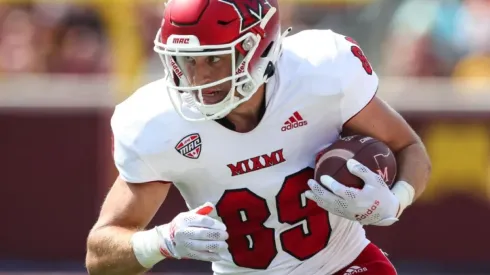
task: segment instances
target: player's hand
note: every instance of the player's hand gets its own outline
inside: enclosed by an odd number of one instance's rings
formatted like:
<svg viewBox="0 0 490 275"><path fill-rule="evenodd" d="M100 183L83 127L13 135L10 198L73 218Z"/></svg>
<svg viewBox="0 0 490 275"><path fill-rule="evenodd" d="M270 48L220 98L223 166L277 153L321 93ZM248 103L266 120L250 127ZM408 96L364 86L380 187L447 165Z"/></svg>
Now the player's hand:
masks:
<svg viewBox="0 0 490 275"><path fill-rule="evenodd" d="M210 203L207 203L202 206L190 211L179 214L168 224L156 227L162 241L160 252L166 257L181 259L192 259L206 261L217 261L221 260L219 253L228 248L226 241L228 238L225 225L212 217L215 212L215 206Z"/></svg>
<svg viewBox="0 0 490 275"><path fill-rule="evenodd" d="M311 191L310 190L305 193L306 197L314 201L321 207L333 214L352 220L357 221L364 225L371 225L388 226L399 220L396 218L400 204L397 198L391 191L380 176L369 169L354 159L347 160L347 167L351 173L357 176L363 180L365 184L362 189L350 188L338 182L329 176L322 176L319 183L313 179L308 181Z"/></svg>

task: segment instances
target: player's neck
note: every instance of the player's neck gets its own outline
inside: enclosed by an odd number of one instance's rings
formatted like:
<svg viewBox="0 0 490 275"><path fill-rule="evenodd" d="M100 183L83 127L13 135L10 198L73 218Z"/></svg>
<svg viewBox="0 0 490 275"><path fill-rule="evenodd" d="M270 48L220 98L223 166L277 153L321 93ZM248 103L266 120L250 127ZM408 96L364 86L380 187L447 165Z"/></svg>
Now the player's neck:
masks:
<svg viewBox="0 0 490 275"><path fill-rule="evenodd" d="M259 88L259 89L249 100L243 103L233 110L226 118L230 122L233 124L236 132L244 133L249 132L256 128L262 118L264 111L265 91L264 85Z"/></svg>

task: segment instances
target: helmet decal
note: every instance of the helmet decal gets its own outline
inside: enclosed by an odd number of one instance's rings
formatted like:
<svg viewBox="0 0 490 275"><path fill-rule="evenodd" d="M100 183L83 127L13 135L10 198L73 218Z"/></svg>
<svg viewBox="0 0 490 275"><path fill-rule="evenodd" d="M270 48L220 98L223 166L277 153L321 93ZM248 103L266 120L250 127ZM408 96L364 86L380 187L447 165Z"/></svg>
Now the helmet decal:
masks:
<svg viewBox="0 0 490 275"><path fill-rule="evenodd" d="M246 32L255 26L258 25L268 12L272 6L270 4L267 0L250 0L246 1L240 0L220 0L218 1L232 6L238 14L241 20L240 25L240 33Z"/></svg>

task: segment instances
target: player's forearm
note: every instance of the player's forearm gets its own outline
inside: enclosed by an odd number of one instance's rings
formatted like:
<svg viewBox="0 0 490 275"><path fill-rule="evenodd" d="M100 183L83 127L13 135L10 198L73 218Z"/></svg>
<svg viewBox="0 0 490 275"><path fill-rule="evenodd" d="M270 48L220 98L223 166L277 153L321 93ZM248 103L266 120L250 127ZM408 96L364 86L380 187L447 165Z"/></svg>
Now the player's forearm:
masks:
<svg viewBox="0 0 490 275"><path fill-rule="evenodd" d="M431 171L431 163L427 153L424 146L420 141L416 143L408 146L401 150L397 153L398 171L398 175L397 179L400 180L405 181L411 185L415 190L414 202L422 193L425 189L429 179Z"/></svg>
<svg viewBox="0 0 490 275"><path fill-rule="evenodd" d="M132 275L144 273L147 269L141 266L134 254L131 244L131 238L135 231L117 227L106 227L94 230L88 236L87 247L86 266L89 274L94 275L102 274L107 275L117 274L120 275Z"/></svg>

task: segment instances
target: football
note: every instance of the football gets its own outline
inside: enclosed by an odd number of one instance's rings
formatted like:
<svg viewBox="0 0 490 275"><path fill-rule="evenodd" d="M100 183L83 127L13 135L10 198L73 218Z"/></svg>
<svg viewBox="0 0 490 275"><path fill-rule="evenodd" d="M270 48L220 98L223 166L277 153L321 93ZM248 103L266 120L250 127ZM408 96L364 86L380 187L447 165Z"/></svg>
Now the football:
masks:
<svg viewBox="0 0 490 275"><path fill-rule="evenodd" d="M317 154L314 176L315 180L319 182L322 175L329 175L339 182L347 186L361 189L364 185L362 179L350 173L346 165L347 160L353 158L381 176L387 185L391 188L396 176L397 170L397 165L395 157L393 153L386 144L371 137L365 136L355 135L341 138Z"/></svg>

